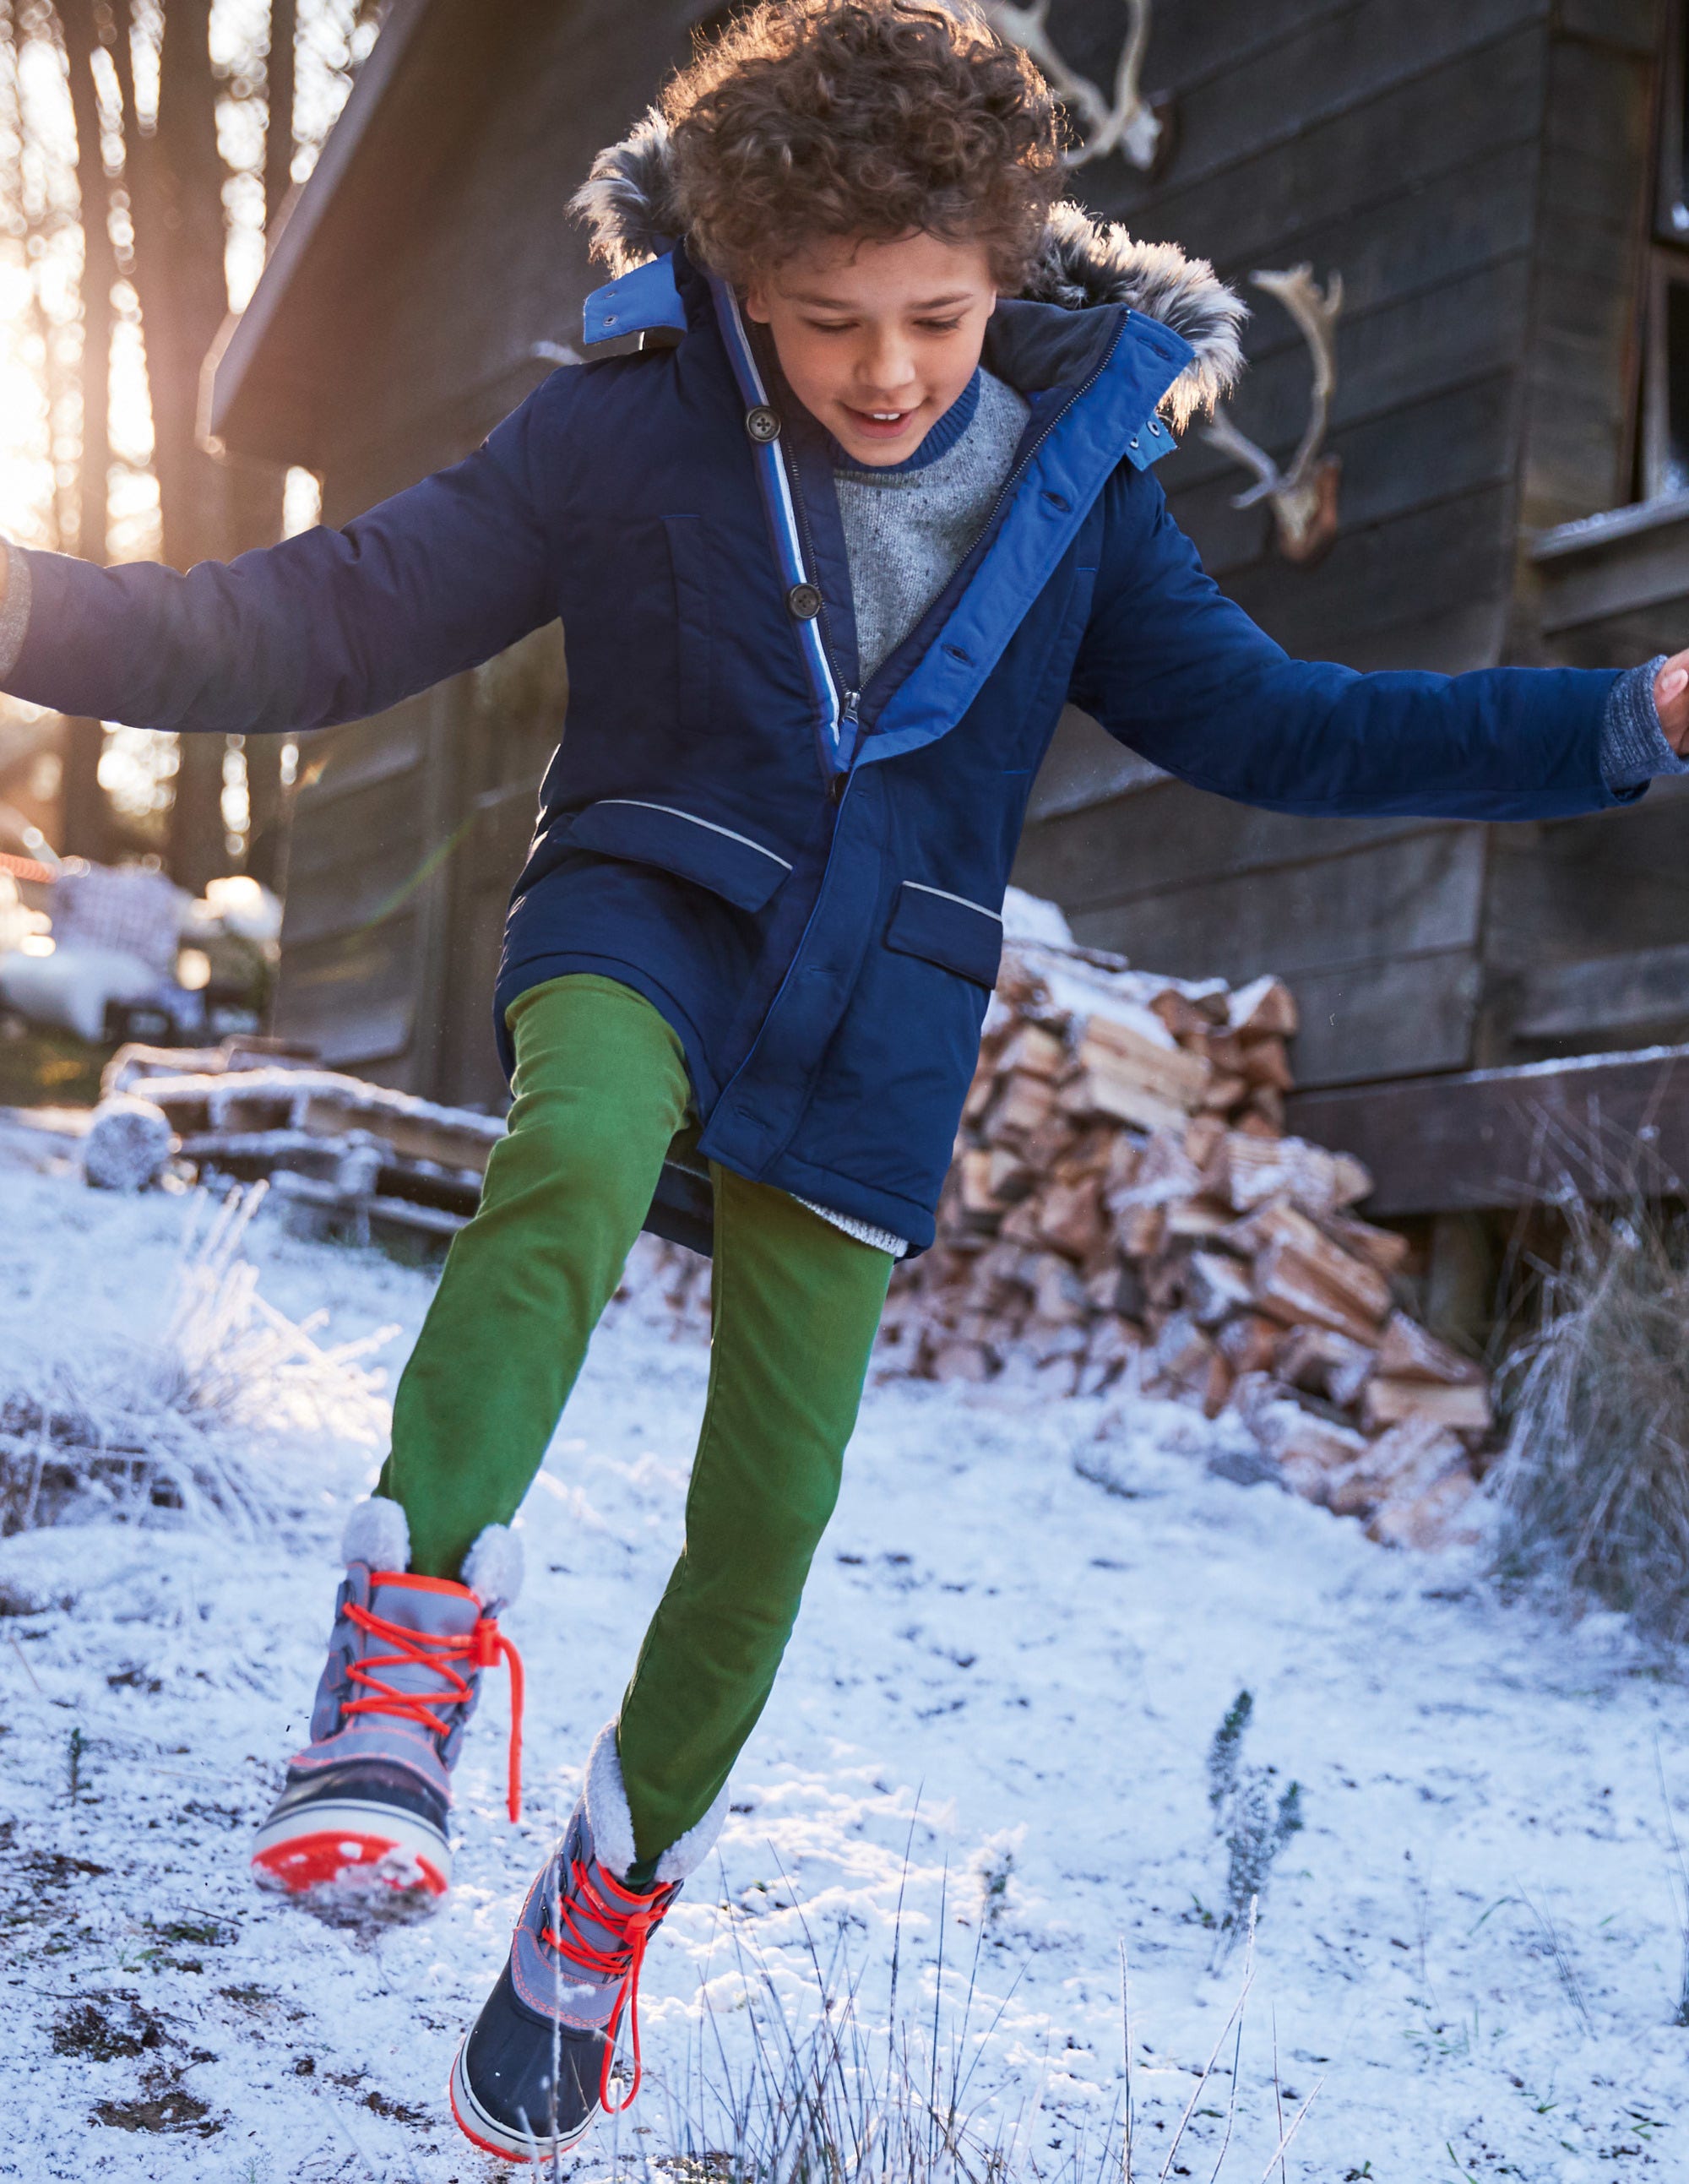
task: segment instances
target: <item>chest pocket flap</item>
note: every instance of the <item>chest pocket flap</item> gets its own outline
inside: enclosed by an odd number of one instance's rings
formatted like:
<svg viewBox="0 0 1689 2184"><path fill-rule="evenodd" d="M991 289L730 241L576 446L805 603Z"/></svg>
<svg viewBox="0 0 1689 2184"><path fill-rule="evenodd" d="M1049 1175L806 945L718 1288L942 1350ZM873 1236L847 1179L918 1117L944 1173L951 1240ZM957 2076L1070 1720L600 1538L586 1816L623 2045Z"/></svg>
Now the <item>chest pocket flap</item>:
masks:
<svg viewBox="0 0 1689 2184"><path fill-rule="evenodd" d="M740 833L668 805L638 799L608 799L590 805L573 820L567 833L568 846L656 866L705 887L744 911L761 911L790 873L790 862Z"/></svg>
<svg viewBox="0 0 1689 2184"><path fill-rule="evenodd" d="M930 961L987 988L995 985L1001 961L1004 929L1001 915L967 899L921 883L905 881L899 890L886 936L886 945L893 950Z"/></svg>

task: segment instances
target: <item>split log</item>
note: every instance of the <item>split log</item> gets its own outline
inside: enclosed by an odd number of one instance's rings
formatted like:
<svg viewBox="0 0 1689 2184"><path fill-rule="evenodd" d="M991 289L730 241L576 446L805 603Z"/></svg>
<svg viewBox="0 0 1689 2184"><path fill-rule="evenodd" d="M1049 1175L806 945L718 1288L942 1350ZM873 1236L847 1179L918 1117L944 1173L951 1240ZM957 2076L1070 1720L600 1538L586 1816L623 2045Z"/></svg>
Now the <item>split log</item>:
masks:
<svg viewBox="0 0 1689 2184"><path fill-rule="evenodd" d="M1247 1308L1251 1296L1250 1270L1240 1262L1220 1253L1198 1251L1192 1254L1185 1277L1185 1294L1192 1317L1205 1330L1217 1329L1232 1312Z"/></svg>
<svg viewBox="0 0 1689 2184"><path fill-rule="evenodd" d="M1244 1037L1269 1034L1288 1038L1294 1035L1300 1024L1294 997L1282 981L1268 974L1231 994L1228 1017L1229 1028Z"/></svg>
<svg viewBox="0 0 1689 2184"><path fill-rule="evenodd" d="M1011 1071L997 1081L1000 1088L983 1123L982 1134L987 1145L995 1145L1007 1139L1026 1136L1049 1117L1055 1103L1055 1089L1049 1078L1023 1071Z"/></svg>
<svg viewBox="0 0 1689 2184"><path fill-rule="evenodd" d="M1339 1212L1322 1217L1319 1226L1340 1248L1368 1263L1387 1278L1400 1273L1407 1260L1410 1248L1406 1236L1374 1226L1350 1214Z"/></svg>
<svg viewBox="0 0 1689 2184"><path fill-rule="evenodd" d="M1289 1325L1307 1323L1330 1328L1363 1345L1373 1342L1391 1306L1388 1284L1374 1269L1349 1257L1331 1243L1312 1222L1286 1207L1279 1209L1276 1235L1260 1251L1254 1263L1254 1297L1258 1309Z"/></svg>
<svg viewBox="0 0 1689 2184"><path fill-rule="evenodd" d="M1339 1514L1368 1517L1386 1501L1415 1502L1446 1477L1469 1470L1465 1450L1457 1436L1432 1420L1420 1418L1403 1421L1382 1435L1352 1466L1333 1482L1329 1505Z"/></svg>
<svg viewBox="0 0 1689 2184"><path fill-rule="evenodd" d="M1451 1469L1419 1494L1388 1501L1374 1513L1366 1526L1368 1536L1382 1546L1432 1552L1479 1538L1478 1526L1466 1521L1477 1484L1469 1474Z"/></svg>
<svg viewBox="0 0 1689 2184"><path fill-rule="evenodd" d="M1385 1330L1378 1366L1382 1374L1398 1379L1432 1382L1453 1386L1484 1384L1484 1368L1424 1329L1403 1312L1395 1312Z"/></svg>
<svg viewBox="0 0 1689 2184"><path fill-rule="evenodd" d="M1216 1345L1239 1377L1264 1373L1273 1368L1279 1344L1285 1338L1281 1323L1250 1310L1236 1314L1220 1329Z"/></svg>
<svg viewBox="0 0 1689 2184"><path fill-rule="evenodd" d="M1303 1325L1279 1334L1272 1364L1279 1377L1288 1384L1325 1396L1341 1408L1348 1408L1355 1403L1378 1362L1376 1349L1330 1328Z"/></svg>
<svg viewBox="0 0 1689 2184"><path fill-rule="evenodd" d="M1488 1392L1480 1384L1447 1384L1417 1379L1388 1378L1380 1373L1367 1381L1363 1396L1363 1418L1369 1430L1379 1430L1413 1420L1424 1420L1454 1431L1487 1433L1494 1422Z"/></svg>
<svg viewBox="0 0 1689 2184"><path fill-rule="evenodd" d="M1051 1247L1073 1259L1084 1259L1106 1239L1108 1226L1103 1207L1101 1178L1085 1175L1071 1183L1052 1182L1038 1200L1039 1235Z"/></svg>
<svg viewBox="0 0 1689 2184"><path fill-rule="evenodd" d="M1316 1219L1334 1213L1370 1193L1373 1180L1363 1165L1348 1155L1333 1153L1296 1138L1268 1139L1230 1130L1218 1140L1203 1170L1203 1185L1241 1215L1274 1198L1283 1198Z"/></svg>

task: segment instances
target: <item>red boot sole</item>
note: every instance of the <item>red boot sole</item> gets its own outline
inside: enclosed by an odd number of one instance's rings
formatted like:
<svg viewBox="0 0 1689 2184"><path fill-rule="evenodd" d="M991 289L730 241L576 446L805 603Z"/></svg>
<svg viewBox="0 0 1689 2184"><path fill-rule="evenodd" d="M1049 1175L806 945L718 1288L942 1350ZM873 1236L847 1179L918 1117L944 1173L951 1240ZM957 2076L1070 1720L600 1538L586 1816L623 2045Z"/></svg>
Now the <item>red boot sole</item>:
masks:
<svg viewBox="0 0 1689 2184"><path fill-rule="evenodd" d="M449 1879L428 1857L392 1839L332 1830L297 1836L261 1848L253 1856L252 1867L260 1883L293 1895L337 1886L423 1892L438 1898L448 1892Z"/></svg>

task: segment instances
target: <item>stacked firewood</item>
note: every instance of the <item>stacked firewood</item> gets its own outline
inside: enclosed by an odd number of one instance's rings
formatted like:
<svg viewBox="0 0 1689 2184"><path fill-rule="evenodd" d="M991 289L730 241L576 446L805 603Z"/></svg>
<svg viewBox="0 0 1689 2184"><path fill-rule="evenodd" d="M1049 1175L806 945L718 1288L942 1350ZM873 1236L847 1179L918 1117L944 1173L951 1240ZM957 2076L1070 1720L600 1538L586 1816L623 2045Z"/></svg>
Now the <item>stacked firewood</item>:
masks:
<svg viewBox="0 0 1689 2184"><path fill-rule="evenodd" d="M1424 1545L1447 1535L1474 1482L1472 1458L1492 1424L1484 1371L1419 1326L1399 1301L1406 1240L1356 1215L1372 1179L1355 1159L1281 1134L1296 1009L1287 987L1268 977L1240 989L1156 978L1067 941L1047 906L1012 901L1012 934L939 1212L938 1243L895 1277L883 1340L884 1365L925 1378L973 1381L1034 1377L1054 1393L1096 1393L1123 1381L1241 1418L1272 1470L1296 1491L1367 1521L1378 1538Z"/></svg>

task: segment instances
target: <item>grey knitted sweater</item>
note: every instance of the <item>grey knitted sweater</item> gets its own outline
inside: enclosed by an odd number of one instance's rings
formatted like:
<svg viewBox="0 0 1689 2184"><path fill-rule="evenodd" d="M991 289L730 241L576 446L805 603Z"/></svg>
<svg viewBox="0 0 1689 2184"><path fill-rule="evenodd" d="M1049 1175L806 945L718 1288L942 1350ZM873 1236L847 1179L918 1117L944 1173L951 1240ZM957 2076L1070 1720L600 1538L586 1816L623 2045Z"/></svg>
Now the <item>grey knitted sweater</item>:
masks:
<svg viewBox="0 0 1689 2184"><path fill-rule="evenodd" d="M879 468L853 467L840 450L835 481L848 559L857 637L859 677L864 684L916 626L962 560L984 524L1008 476L1030 411L1022 396L981 368L968 388L903 464Z"/></svg>

